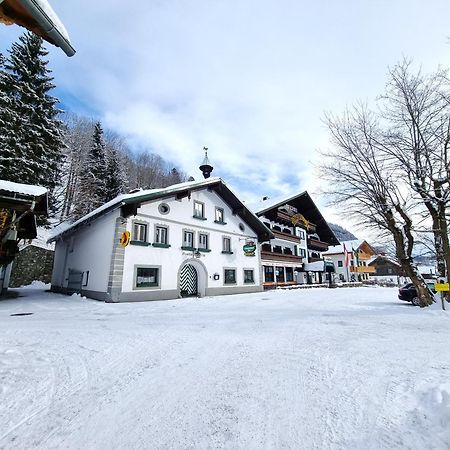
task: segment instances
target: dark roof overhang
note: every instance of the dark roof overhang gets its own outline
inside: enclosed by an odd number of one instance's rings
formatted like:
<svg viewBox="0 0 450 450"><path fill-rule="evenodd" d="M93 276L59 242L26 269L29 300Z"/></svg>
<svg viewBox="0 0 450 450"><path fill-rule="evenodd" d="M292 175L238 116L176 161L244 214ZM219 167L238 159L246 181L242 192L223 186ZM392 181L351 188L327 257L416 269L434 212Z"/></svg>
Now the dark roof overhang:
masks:
<svg viewBox="0 0 450 450"><path fill-rule="evenodd" d="M295 207L303 216L316 225L318 235L320 236L321 240L331 245L339 245L339 242L325 219L322 215L307 191L293 196L287 197L275 204L271 204L269 207L260 209L256 214L260 216L264 215L271 211L276 212L280 206L287 204Z"/></svg>

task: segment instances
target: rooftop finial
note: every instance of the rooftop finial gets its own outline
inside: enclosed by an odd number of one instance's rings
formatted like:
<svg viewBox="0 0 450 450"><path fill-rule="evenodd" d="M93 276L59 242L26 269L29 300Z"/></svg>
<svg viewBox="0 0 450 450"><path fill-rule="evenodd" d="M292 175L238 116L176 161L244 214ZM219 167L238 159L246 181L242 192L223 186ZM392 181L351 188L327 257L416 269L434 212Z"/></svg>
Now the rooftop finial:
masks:
<svg viewBox="0 0 450 450"><path fill-rule="evenodd" d="M208 147L203 147L204 152L205 150L205 155L204 159L202 163L199 167L200 171L202 172L205 179L209 178L213 170L213 166L210 163L208 157Z"/></svg>

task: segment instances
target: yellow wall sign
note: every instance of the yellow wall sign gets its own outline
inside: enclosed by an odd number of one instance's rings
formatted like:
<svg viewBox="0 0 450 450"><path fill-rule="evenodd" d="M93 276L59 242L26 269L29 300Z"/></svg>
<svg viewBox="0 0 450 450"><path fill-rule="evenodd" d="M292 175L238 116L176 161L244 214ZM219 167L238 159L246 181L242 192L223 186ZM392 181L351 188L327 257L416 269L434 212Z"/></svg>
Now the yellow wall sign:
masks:
<svg viewBox="0 0 450 450"><path fill-rule="evenodd" d="M130 238L131 236L129 231L124 231L121 236L120 241L119 241L121 246L124 247L128 246L129 242L130 242Z"/></svg>
<svg viewBox="0 0 450 450"><path fill-rule="evenodd" d="M448 283L438 283L436 284L435 285L435 289L437 292L450 291L450 284Z"/></svg>

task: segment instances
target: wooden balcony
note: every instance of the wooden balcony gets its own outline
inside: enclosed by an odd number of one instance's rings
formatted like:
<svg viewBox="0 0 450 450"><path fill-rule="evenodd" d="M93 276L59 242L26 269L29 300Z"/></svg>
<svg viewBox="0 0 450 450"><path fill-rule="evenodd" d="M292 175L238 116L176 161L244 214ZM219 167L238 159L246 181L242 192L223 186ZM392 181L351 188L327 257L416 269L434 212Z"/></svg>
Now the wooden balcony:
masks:
<svg viewBox="0 0 450 450"><path fill-rule="evenodd" d="M298 244L301 242L301 239L298 237L294 235L278 231L274 230L271 230L275 236L277 238L287 240L295 243Z"/></svg>
<svg viewBox="0 0 450 450"><path fill-rule="evenodd" d="M329 246L329 244L316 238L315 238L308 236L307 245L308 245L308 249L319 251L327 251Z"/></svg>
<svg viewBox="0 0 450 450"><path fill-rule="evenodd" d="M350 266L350 272L355 273L376 273L376 268L372 266Z"/></svg>
<svg viewBox="0 0 450 450"><path fill-rule="evenodd" d="M278 261L282 261L296 263L300 264L303 262L303 258L299 256L283 254L284 253L271 252L265 251L261 251L261 257L263 260Z"/></svg>
<svg viewBox="0 0 450 450"><path fill-rule="evenodd" d="M323 261L323 258L319 257L317 257L309 256L308 260L310 261L308 262L312 262Z"/></svg>

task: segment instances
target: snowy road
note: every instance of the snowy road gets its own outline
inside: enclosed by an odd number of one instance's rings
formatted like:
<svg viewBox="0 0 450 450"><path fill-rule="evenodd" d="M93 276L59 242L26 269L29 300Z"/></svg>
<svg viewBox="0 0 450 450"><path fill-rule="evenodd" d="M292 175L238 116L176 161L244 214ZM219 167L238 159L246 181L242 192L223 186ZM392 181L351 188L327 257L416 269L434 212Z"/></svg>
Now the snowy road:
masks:
<svg viewBox="0 0 450 450"><path fill-rule="evenodd" d="M382 448L441 449L450 448L450 314L435 310L422 311L396 299L396 290L387 288L345 288L333 290L321 289L132 304L108 304L22 289L23 298L0 301L0 449L217 449L378 449ZM10 316L22 312L33 312L28 316Z"/></svg>

